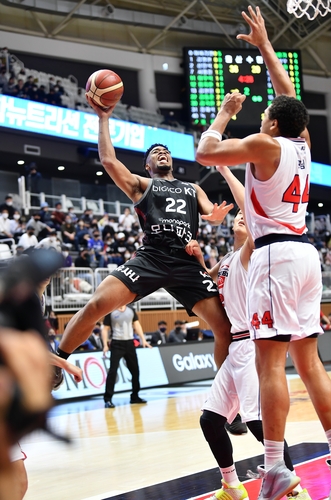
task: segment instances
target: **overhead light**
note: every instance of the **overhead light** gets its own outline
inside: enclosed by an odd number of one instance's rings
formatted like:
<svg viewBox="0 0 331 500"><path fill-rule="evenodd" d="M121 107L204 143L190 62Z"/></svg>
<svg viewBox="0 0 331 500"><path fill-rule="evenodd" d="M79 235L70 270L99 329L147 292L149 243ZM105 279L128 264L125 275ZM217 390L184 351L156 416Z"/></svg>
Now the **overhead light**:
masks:
<svg viewBox="0 0 331 500"><path fill-rule="evenodd" d="M169 67L168 62L167 64L166 62L162 64L162 67L164 71L167 71Z"/></svg>
<svg viewBox="0 0 331 500"><path fill-rule="evenodd" d="M97 171L96 174L98 176L102 176L103 175L103 171Z"/></svg>
<svg viewBox="0 0 331 500"><path fill-rule="evenodd" d="M58 165L58 170L61 171L65 170L65 167L61 165L59 167Z"/></svg>
<svg viewBox="0 0 331 500"><path fill-rule="evenodd" d="M324 205L321 201L319 204L318 202L318 207L320 207L320 208L324 206Z"/></svg>
<svg viewBox="0 0 331 500"><path fill-rule="evenodd" d="M26 163L25 162L24 160L18 160L17 163L18 165L22 165Z"/></svg>

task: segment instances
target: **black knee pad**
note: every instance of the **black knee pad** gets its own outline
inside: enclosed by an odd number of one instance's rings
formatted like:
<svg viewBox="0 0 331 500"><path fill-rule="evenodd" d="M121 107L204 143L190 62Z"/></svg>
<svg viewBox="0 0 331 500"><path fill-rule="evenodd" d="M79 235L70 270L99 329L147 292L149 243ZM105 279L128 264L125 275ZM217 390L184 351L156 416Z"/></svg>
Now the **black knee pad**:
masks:
<svg viewBox="0 0 331 500"><path fill-rule="evenodd" d="M200 425L204 435L207 442L214 442L220 435L220 433L226 433L224 426L226 422L226 418L216 413L212 412L208 410L204 410L200 418Z"/></svg>
<svg viewBox="0 0 331 500"><path fill-rule="evenodd" d="M262 421L260 420L254 420L256 421L252 421L246 422L247 426L252 434L254 435L257 440L263 444L264 441L262 440L264 439L263 432Z"/></svg>

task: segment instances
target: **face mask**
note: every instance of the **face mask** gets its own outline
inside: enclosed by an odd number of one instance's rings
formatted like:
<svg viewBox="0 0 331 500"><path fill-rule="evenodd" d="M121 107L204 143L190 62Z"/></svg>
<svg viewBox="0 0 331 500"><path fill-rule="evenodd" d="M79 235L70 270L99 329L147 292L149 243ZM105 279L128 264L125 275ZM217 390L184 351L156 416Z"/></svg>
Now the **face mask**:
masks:
<svg viewBox="0 0 331 500"><path fill-rule="evenodd" d="M34 232L32 231L28 231L28 235L30 235L30 236L34 234Z"/></svg>
<svg viewBox="0 0 331 500"><path fill-rule="evenodd" d="M125 253L124 256L127 260L128 259L131 257L131 254L129 253Z"/></svg>
<svg viewBox="0 0 331 500"><path fill-rule="evenodd" d="M162 333L166 332L166 327L160 327L159 329Z"/></svg>
<svg viewBox="0 0 331 500"><path fill-rule="evenodd" d="M15 220L19 220L20 219L20 215L18 214L14 214L14 216L13 216Z"/></svg>
<svg viewBox="0 0 331 500"><path fill-rule="evenodd" d="M175 328L176 333L182 332L181 331L181 327L179 326Z"/></svg>
<svg viewBox="0 0 331 500"><path fill-rule="evenodd" d="M134 244L135 239L131 237L128 238L128 243L132 244L133 242Z"/></svg>
<svg viewBox="0 0 331 500"><path fill-rule="evenodd" d="M63 253L64 258L65 256L66 258L69 254L69 252L65 251Z"/></svg>
<svg viewBox="0 0 331 500"><path fill-rule="evenodd" d="M12 201L8 201L5 203L9 206L12 206L13 202Z"/></svg>
<svg viewBox="0 0 331 500"><path fill-rule="evenodd" d="M8 213L3 213L2 216L5 220L6 219L8 218Z"/></svg>
<svg viewBox="0 0 331 500"><path fill-rule="evenodd" d="M56 336L54 335L49 335L49 340L53 341L53 339L54 341Z"/></svg>

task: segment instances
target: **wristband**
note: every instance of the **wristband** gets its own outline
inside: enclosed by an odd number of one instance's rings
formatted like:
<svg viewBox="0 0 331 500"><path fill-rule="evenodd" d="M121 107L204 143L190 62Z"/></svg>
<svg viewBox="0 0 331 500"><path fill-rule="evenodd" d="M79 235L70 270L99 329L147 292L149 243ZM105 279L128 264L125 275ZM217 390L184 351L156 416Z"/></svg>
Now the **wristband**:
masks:
<svg viewBox="0 0 331 500"><path fill-rule="evenodd" d="M218 139L218 141L222 141L222 134L215 130L207 130L201 134L201 136L200 140L202 140L207 137L212 137L216 139Z"/></svg>

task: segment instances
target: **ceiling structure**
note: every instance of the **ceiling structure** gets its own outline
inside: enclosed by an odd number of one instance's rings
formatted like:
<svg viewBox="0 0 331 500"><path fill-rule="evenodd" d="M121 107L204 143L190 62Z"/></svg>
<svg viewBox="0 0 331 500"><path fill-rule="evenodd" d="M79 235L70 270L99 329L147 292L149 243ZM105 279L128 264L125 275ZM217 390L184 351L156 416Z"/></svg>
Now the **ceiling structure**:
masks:
<svg viewBox="0 0 331 500"><path fill-rule="evenodd" d="M312 21L305 16L299 19L286 11L286 0L204 0L41 0L0 0L0 30L20 33L99 46L115 48L137 52L182 57L182 46L197 45L208 47L245 47L245 43L235 39L238 33L247 32L248 28L241 15L242 10L247 10L248 5L259 5L264 15L269 35L275 49L301 49L304 74L331 77L331 13L323 17L319 15ZM309 0L316 5L319 0Z"/></svg>

